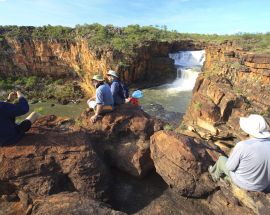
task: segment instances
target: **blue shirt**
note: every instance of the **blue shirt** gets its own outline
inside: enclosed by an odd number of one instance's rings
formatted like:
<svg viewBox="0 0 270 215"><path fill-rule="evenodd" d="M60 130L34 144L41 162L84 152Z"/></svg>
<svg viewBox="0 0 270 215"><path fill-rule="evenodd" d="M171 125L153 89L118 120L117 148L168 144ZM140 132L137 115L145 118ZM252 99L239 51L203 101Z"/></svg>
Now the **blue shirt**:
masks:
<svg viewBox="0 0 270 215"><path fill-rule="evenodd" d="M122 87L120 85L120 81L114 80L111 85L111 92L113 96L114 102L115 105L124 104L125 102L124 93Z"/></svg>
<svg viewBox="0 0 270 215"><path fill-rule="evenodd" d="M108 84L105 83L101 85L96 89L96 102L97 104L106 105L111 105L112 107L113 103L114 103L112 94L110 88Z"/></svg>
<svg viewBox="0 0 270 215"><path fill-rule="evenodd" d="M20 116L26 114L29 110L29 106L27 101L25 98L21 97L20 99L19 97L19 102L17 104L13 104L5 102L0 102L0 145L12 143L19 139L23 134L19 132L16 128L15 117Z"/></svg>
<svg viewBox="0 0 270 215"><path fill-rule="evenodd" d="M240 187L247 190L252 191L262 191L266 189L270 184L270 139L260 139L254 138L248 140L242 141L236 144L226 163L226 166L229 171L233 182Z"/></svg>

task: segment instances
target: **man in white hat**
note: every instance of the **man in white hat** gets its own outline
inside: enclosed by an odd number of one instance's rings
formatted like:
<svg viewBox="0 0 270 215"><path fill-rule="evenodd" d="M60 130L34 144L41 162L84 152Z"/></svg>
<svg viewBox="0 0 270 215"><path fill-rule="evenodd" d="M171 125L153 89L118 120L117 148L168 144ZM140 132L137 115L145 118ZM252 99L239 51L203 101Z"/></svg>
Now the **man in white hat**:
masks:
<svg viewBox="0 0 270 215"><path fill-rule="evenodd" d="M270 136L269 127L263 116L253 114L248 117L240 117L240 126L243 131L249 134L250 138L246 140L237 143L233 149L229 157L221 156L218 160L214 166L210 166L208 170L212 177L214 181L218 181L223 174L232 182L236 185L246 190L253 191L262 191L269 190L270 180Z"/></svg>
<svg viewBox="0 0 270 215"><path fill-rule="evenodd" d="M111 92L113 96L114 101L114 105L120 105L125 103L125 95L123 87L121 81L120 81L118 76L116 72L112 70L109 70L107 74L109 81L111 84L110 89L111 87Z"/></svg>

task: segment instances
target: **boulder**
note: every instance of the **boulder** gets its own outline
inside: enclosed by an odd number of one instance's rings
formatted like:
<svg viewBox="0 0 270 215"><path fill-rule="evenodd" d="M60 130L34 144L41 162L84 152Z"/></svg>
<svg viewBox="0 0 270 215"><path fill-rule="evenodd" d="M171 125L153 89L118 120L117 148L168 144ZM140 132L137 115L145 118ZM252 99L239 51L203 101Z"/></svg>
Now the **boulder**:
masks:
<svg viewBox="0 0 270 215"><path fill-rule="evenodd" d="M85 197L76 192L70 193L61 193L46 197L41 198L36 200L30 210L32 215L57 215L61 214L78 215L76 214L85 215L122 215L126 214L115 210L110 208L105 204Z"/></svg>
<svg viewBox="0 0 270 215"><path fill-rule="evenodd" d="M163 123L151 117L138 107L130 104L126 104L118 107L112 112L104 115L102 119L93 124L90 120L90 117L94 114L89 110L85 111L79 118L80 125L90 133L92 137L96 136L100 143L104 148L105 152L104 157L110 165L117 167L119 169L137 177L143 177L151 170L155 168L150 157L150 151L149 147L150 143L150 137L154 132L162 129Z"/></svg>
<svg viewBox="0 0 270 215"><path fill-rule="evenodd" d="M213 163L213 157L218 157L219 152L209 146L205 143L184 135L166 131L158 131L151 138L151 142L150 146L151 154L157 173L163 178L165 182L180 194L184 196L199 197L205 196L212 192L216 189L216 186L208 176L207 167Z"/></svg>
<svg viewBox="0 0 270 215"><path fill-rule="evenodd" d="M67 120L61 120L54 116L48 116L42 118L35 123L29 133L20 141L15 145L8 146L0 148L0 184L6 186L0 186L0 195L4 194L8 195L22 191L26 193L33 199L37 197L50 195L64 191L77 191L87 196L94 198L103 199L107 190L109 185L110 175L106 167L95 151L93 146L95 142L91 142L86 132L80 129L76 129L70 126Z"/></svg>

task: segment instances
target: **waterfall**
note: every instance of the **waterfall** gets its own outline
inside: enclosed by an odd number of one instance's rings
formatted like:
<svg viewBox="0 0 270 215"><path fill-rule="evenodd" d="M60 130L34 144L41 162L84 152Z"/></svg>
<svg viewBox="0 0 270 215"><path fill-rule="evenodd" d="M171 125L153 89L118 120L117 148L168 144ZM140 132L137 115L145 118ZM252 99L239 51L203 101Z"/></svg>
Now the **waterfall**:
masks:
<svg viewBox="0 0 270 215"><path fill-rule="evenodd" d="M169 57L174 60L176 66L193 67L193 66L198 67L203 65L205 58L205 51L203 50L199 50L201 51L182 51L175 53L171 53L170 52Z"/></svg>
<svg viewBox="0 0 270 215"><path fill-rule="evenodd" d="M177 68L177 76L176 80L172 83L171 84L167 84L166 87L168 91L188 91L192 90L195 84L197 76L200 71L205 59L205 53L204 49L199 51L182 51L175 53L171 53L170 52L169 57L174 60L174 63Z"/></svg>

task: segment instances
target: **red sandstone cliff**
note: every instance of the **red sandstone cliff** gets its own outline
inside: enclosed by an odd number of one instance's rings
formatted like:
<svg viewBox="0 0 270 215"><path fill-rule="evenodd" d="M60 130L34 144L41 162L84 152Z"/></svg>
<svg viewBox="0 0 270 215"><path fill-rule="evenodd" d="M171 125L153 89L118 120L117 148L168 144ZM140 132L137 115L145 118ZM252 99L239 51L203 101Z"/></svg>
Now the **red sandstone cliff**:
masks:
<svg viewBox="0 0 270 215"><path fill-rule="evenodd" d="M78 38L74 40L59 40L55 39L51 40L45 40L30 38L17 39L5 37L0 43L0 74L8 76L26 76L30 75L45 76L49 76L57 78L62 77L73 79L77 78L83 87L90 95L94 92L90 82L92 76L96 73L101 73L105 74L110 69L114 69L120 72L121 78L128 83L143 83L149 86L154 84L161 83L174 79L176 74L173 61L168 57L168 53L181 50L201 49L201 45L197 45L192 41L183 41L170 43L166 42L147 42L140 44L132 50L130 50L133 54L124 54L111 49L92 48L86 39Z"/></svg>
<svg viewBox="0 0 270 215"><path fill-rule="evenodd" d="M219 45L209 45L206 49L206 60L204 64L203 71L198 78L195 86L193 90L193 96L190 105L184 118L184 122L187 126L191 125L199 134L205 138L210 139L236 138L236 141L240 139L242 134L239 128L239 116L246 116L252 113L260 114L266 117L270 117L270 87L270 55L246 53L244 50L235 46L230 41Z"/></svg>

